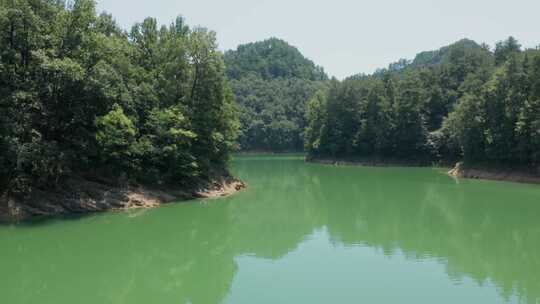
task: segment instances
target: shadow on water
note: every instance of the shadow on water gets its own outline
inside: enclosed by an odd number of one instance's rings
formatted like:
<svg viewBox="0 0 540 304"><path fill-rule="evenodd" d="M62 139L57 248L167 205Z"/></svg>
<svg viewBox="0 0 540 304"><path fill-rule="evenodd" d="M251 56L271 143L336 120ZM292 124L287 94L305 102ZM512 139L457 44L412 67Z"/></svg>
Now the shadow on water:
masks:
<svg viewBox="0 0 540 304"><path fill-rule="evenodd" d="M27 219L22 220L0 221L0 229L8 227L15 228L13 227L24 228L39 228L50 225L61 224L72 221L90 220L97 218L101 216L105 216L115 214L133 216L146 213L149 209L141 208L142 209L122 210L113 210L96 212L84 213L63 214L59 215L49 216L37 216ZM183 201L178 203L183 203Z"/></svg>
<svg viewBox="0 0 540 304"><path fill-rule="evenodd" d="M79 214L60 215L52 216L37 216L32 218L19 221L15 220L9 221L0 221L0 229L3 227L29 227L39 228L45 226L54 224L59 222L74 221L78 221L82 219L94 217L99 215L99 213L83 213Z"/></svg>
<svg viewBox="0 0 540 304"><path fill-rule="evenodd" d="M236 261L237 257L248 256L273 261L284 260L317 231L326 230L330 243L353 247L378 248L389 258L402 254L410 261L438 260L444 266L448 277L458 281L465 277L472 278L479 286L491 281L496 285L502 298L518 297L524 303L539 303L540 296L540 190L535 186L479 181L455 181L436 169L339 167L304 163L300 156L241 156L234 163L235 173L250 184L248 189L234 196L214 201L200 200L184 204L172 205L142 213L116 213L35 222L0 228L1 257L0 262L0 291L6 303L71 303L74 298L80 303L219 303L225 300L240 269Z"/></svg>

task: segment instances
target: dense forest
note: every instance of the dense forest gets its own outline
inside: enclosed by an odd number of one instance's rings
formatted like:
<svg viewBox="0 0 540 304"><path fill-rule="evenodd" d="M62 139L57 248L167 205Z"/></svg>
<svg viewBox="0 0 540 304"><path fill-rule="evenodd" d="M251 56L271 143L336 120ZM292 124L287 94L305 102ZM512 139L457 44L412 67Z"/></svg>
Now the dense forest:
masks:
<svg viewBox="0 0 540 304"><path fill-rule="evenodd" d="M489 46L465 39L436 51L419 53L413 61L401 60L371 75L356 75L341 81L331 80L327 89L319 91L309 103L307 113L308 125L305 138L305 147L312 158L342 158L362 160L393 160L423 162L452 162L462 160L467 164L498 165L531 168L540 164L540 49L523 49L513 37L499 42L492 51Z"/></svg>
<svg viewBox="0 0 540 304"><path fill-rule="evenodd" d="M323 70L301 54L299 50L282 40L272 38L265 41L241 45L235 50L227 51L224 56L228 74L240 111L241 130L239 138L240 148L245 151L271 151L278 152L303 150L303 133L306 126L305 113L306 105L318 90L324 87L327 77Z"/></svg>
<svg viewBox="0 0 540 304"><path fill-rule="evenodd" d="M189 28L181 17L168 26L158 26L155 19L149 18L133 26L129 33L119 28L112 16L104 13L97 16L94 0L76 0L68 2L55 0L1 0L0 11L0 187L9 189L13 193L25 193L36 188L54 188L72 176L97 176L151 184L172 184L183 187L210 180L216 176L225 174L230 152L235 146L239 123L233 94L227 82L223 55L217 48L215 33L199 27Z"/></svg>
<svg viewBox="0 0 540 304"><path fill-rule="evenodd" d="M465 39L435 51L419 53L412 61L402 59L370 75L359 74L340 81L328 78L324 71L286 42L275 38L240 46L223 54L217 48L215 33L200 27L190 28L181 17L168 26L159 26L152 17L134 25L129 32L120 28L109 13L97 14L94 0L61 1L55 0L0 0L0 190L23 194L37 188L57 187L72 176L98 176L143 183L193 185L225 173L230 154L237 147L246 151L299 151L305 148L311 157L414 161L427 163L464 161L470 163L536 166L540 165L540 49L522 49L514 37L500 42L494 48Z"/></svg>

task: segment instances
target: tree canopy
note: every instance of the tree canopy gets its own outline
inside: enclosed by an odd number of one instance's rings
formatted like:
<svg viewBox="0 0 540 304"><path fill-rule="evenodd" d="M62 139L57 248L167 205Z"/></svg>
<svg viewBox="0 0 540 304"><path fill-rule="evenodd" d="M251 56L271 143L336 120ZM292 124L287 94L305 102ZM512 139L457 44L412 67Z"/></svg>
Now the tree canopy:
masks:
<svg viewBox="0 0 540 304"><path fill-rule="evenodd" d="M227 74L229 78L239 106L240 112L241 129L239 143L242 150L285 151L303 151L303 132L306 126L304 114L306 105L316 91L320 89L327 77L323 70L301 54L296 48L279 39L274 38L263 41L239 46L236 50L225 52L225 62L227 66Z"/></svg>
<svg viewBox="0 0 540 304"><path fill-rule="evenodd" d="M181 16L167 26L158 26L156 19L148 18L134 25L129 32L120 29L110 14L97 14L93 0L56 1L18 0L0 0L0 189L24 193L35 187L53 187L72 175L102 175L147 183L188 185L225 171L230 154L238 145L244 150L289 151L305 149L313 157L386 158L423 161L465 161L538 167L540 163L540 49L525 49L512 37L498 43L494 48L465 39L438 50L420 53L412 60L402 59L371 75L356 75L341 81L328 79L322 68L303 56L298 49L276 38L244 45L223 54L218 51L215 33L200 27L189 27Z"/></svg>
<svg viewBox="0 0 540 304"><path fill-rule="evenodd" d="M304 57L298 49L290 45L285 41L275 38L271 38L263 41L241 45L235 50L230 50L225 53L225 60L227 67L227 75L232 79L239 79L251 74L255 74L266 80L278 78L296 78L315 81L328 79L322 67L317 66L310 60Z"/></svg>
<svg viewBox="0 0 540 304"><path fill-rule="evenodd" d="M316 157L384 158L430 162L435 161L449 162L463 159L470 163L478 163L517 166L539 166L540 160L540 50L536 49L523 50L514 37L498 43L493 51L486 45L481 45L466 39L438 50L418 54L413 61L401 60L371 75L357 75L340 82L334 79L328 88L316 94L309 104L307 113L306 148L310 155Z"/></svg>
<svg viewBox="0 0 540 304"><path fill-rule="evenodd" d="M57 186L70 175L98 174L151 183L168 183L184 185L207 179L226 168L230 152L234 148L239 127L234 97L227 81L222 53L217 50L215 33L203 28L190 28L181 17L167 26L159 26L154 18L149 18L133 26L129 33L120 29L110 14L97 15L94 0L57 1L1 0L0 7L0 179L0 185L13 191L28 191L35 187Z"/></svg>

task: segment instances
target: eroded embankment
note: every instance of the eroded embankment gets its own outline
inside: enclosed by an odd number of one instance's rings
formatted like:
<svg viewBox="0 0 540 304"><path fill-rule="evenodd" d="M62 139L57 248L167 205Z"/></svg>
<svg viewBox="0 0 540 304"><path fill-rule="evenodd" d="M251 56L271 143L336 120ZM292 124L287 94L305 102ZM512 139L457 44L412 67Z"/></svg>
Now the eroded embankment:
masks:
<svg viewBox="0 0 540 304"><path fill-rule="evenodd" d="M233 177L224 177L190 190L167 187L147 187L139 185L130 185L122 186L79 179L72 180L67 183L66 188L46 191L40 190L35 190L23 197L4 194L0 196L0 221L17 221L40 216L48 216L91 213L108 211L147 208L154 208L164 204L199 198L212 198L230 195L245 188L245 183Z"/></svg>
<svg viewBox="0 0 540 304"><path fill-rule="evenodd" d="M540 184L540 168L538 168L536 173L530 168L513 169L503 168L484 168L480 166L474 167L465 167L462 163L458 163L447 173L451 176L459 178L480 179L525 183ZM433 166L429 162L417 161L407 161L392 159L384 160L386 159L344 160L340 159L320 158L306 157L306 162L334 165L380 167L396 166L401 167L426 167ZM445 164L441 167L447 167Z"/></svg>
<svg viewBox="0 0 540 304"><path fill-rule="evenodd" d="M460 163L458 163L453 169L448 172L450 176L461 178L480 179L506 181L524 183L540 184L540 174L535 174L533 170L521 169L512 169L467 167Z"/></svg>

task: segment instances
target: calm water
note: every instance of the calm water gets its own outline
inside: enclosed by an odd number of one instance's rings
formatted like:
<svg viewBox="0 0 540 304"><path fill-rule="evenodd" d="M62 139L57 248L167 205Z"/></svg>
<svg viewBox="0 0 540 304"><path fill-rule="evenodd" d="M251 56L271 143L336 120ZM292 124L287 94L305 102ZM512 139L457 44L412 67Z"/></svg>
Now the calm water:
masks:
<svg viewBox="0 0 540 304"><path fill-rule="evenodd" d="M150 210L102 214L75 219L51 220L20 225L0 226L0 302L8 304L27 303L250 303L496 303L540 303L540 186L470 180L454 180L437 169L339 167L303 163L302 157L265 157L243 156L234 161L234 172L249 184L249 189L230 198L197 201Z"/></svg>

